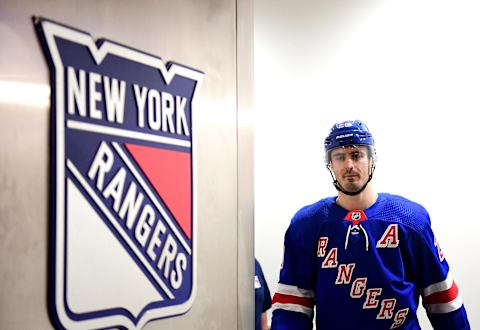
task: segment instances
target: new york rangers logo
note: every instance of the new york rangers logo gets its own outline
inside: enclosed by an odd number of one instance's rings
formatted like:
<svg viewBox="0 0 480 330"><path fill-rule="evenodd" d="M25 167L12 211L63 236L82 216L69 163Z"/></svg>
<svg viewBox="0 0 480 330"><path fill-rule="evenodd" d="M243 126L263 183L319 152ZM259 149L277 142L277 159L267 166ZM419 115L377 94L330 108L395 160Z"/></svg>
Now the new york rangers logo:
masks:
<svg viewBox="0 0 480 330"><path fill-rule="evenodd" d="M107 40L95 42L89 34L43 19L36 19L35 23L49 63L52 80L51 145L51 280L49 298L52 317L57 326L69 329L123 328L139 329L152 320L184 313L191 307L195 293L196 273L196 181L195 140L192 125L193 110L196 91L203 77L202 72L177 64L166 64L159 58Z"/></svg>

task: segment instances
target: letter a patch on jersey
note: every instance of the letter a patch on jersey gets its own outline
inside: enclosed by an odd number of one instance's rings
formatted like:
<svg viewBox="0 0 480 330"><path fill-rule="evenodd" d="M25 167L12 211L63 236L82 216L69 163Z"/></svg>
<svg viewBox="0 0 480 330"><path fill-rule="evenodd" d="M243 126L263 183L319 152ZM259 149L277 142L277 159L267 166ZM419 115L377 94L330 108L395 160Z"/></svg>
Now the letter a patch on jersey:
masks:
<svg viewBox="0 0 480 330"><path fill-rule="evenodd" d="M398 230L398 224L390 224L385 231L381 238L377 243L377 248L394 248L398 247L399 243Z"/></svg>
<svg viewBox="0 0 480 330"><path fill-rule="evenodd" d="M35 24L50 68L52 97L51 120L51 164L50 283L49 302L52 321L56 328L75 329L141 329L148 321L186 313L192 305L196 288L196 172L195 139L192 122L195 94L203 78L203 72L175 63L165 64L161 58L106 40L96 41L87 33L41 18L35 18Z"/></svg>

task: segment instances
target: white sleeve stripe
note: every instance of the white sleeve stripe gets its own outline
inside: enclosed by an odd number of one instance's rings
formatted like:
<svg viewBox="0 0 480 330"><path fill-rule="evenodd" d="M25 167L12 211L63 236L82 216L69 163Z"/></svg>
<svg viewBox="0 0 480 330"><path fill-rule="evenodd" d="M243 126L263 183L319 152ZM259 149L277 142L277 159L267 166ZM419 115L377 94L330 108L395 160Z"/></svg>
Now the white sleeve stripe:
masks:
<svg viewBox="0 0 480 330"><path fill-rule="evenodd" d="M272 304L272 312L278 309L286 310L287 311L300 312L305 314L310 317L312 317L313 313L313 309L311 308L306 307L302 305L294 304L289 304L277 303L279 302Z"/></svg>
<svg viewBox="0 0 480 330"><path fill-rule="evenodd" d="M450 273L451 272L449 272L446 279L443 281L435 283L422 290L421 289L422 296L428 296L434 293L447 290L451 287L453 283L453 279Z"/></svg>
<svg viewBox="0 0 480 330"><path fill-rule="evenodd" d="M460 295L458 295L455 299L450 302L446 303L438 304L433 304L425 305L426 310L430 313L433 314L437 314L448 313L454 311L458 309L463 305L463 301Z"/></svg>
<svg viewBox="0 0 480 330"><path fill-rule="evenodd" d="M300 297L307 298L314 298L314 292L311 290L302 289L295 286L278 283L278 288L277 292L283 294Z"/></svg>

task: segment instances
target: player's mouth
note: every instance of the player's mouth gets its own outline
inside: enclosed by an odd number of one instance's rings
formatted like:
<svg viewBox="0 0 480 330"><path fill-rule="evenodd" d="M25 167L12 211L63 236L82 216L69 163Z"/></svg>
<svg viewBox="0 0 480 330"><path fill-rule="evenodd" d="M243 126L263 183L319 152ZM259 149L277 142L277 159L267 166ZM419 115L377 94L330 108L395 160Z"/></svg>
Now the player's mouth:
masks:
<svg viewBox="0 0 480 330"><path fill-rule="evenodd" d="M349 181L353 181L358 179L359 177L359 175L355 174L347 174L349 175L344 175L344 179Z"/></svg>

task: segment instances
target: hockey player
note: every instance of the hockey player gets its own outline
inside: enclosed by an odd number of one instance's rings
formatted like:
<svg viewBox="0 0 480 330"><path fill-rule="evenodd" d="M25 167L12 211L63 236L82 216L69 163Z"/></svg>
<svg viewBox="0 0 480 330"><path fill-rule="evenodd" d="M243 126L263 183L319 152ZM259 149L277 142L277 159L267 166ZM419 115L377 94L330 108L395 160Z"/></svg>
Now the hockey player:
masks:
<svg viewBox="0 0 480 330"><path fill-rule="evenodd" d="M273 298L272 330L289 329L296 330L311 329L315 306L316 330L333 330L420 329L417 313L420 295L433 329L457 330L470 329L465 308L449 267L431 229L429 215L422 206L399 196L382 193L377 194L370 183L375 169L376 155L373 137L365 125L357 120L335 124L325 140L326 163L339 196L324 199L300 209L294 217L285 235L283 260L278 289Z"/></svg>

